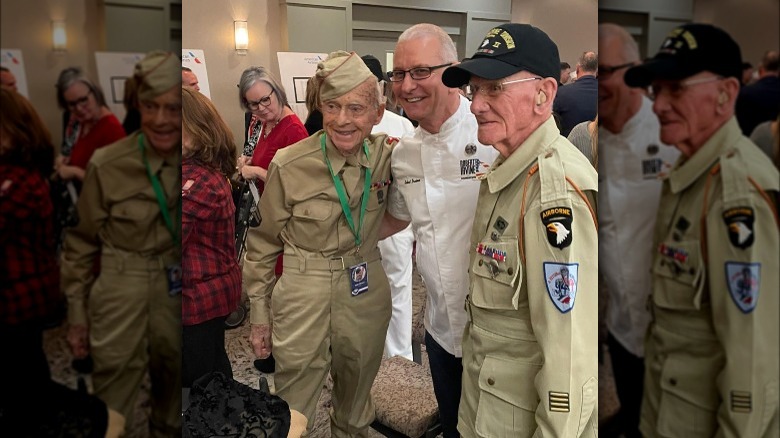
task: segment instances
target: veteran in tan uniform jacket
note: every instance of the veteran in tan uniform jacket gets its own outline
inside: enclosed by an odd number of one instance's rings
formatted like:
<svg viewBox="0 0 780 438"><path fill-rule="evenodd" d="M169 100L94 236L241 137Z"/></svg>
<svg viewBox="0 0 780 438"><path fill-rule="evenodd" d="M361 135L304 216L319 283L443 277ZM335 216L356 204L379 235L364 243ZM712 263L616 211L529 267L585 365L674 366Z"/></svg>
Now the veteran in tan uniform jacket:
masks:
<svg viewBox="0 0 780 438"><path fill-rule="evenodd" d="M75 358L82 358L91 353L94 360L93 382L95 394L132 423L134 406L146 370L152 376L150 437L180 436L181 430L181 270L180 266L181 108L181 95L178 57L170 53L152 52L135 66L135 73L140 83L138 94L141 114L141 131L97 151L89 163L78 206L79 224L66 233L62 261L62 288L68 299L68 341ZM99 273L93 273L99 261Z"/></svg>
<svg viewBox="0 0 780 438"><path fill-rule="evenodd" d="M661 140L678 148L682 154L663 186L654 239L653 288L649 304L653 318L645 342L645 379L640 428L645 437L779 437L778 394L780 343L778 225L777 210L778 172L764 154L742 134L733 113L739 87L741 60L739 46L723 31L710 25L690 24L672 30L654 59L627 71L624 79L629 86L651 87L655 111L661 124Z"/></svg>
<svg viewBox="0 0 780 438"><path fill-rule="evenodd" d="M442 80L450 87L462 86L472 100L471 109L479 122L478 141L492 145L501 153L481 185L471 239L470 294L466 304L469 320L463 336L463 386L457 427L463 437L595 437L597 433L597 226L595 212L598 177L586 158L560 134L550 113L560 71L557 45L540 29L524 24L505 24L490 30L474 57L444 72Z"/></svg>
<svg viewBox="0 0 780 438"><path fill-rule="evenodd" d="M331 431L333 437L365 437L375 414L370 398L370 389L379 367L391 311L390 291L377 246L379 227L385 211L390 178L390 157L394 140L384 135L369 135L373 126L380 120L384 109L375 77L355 53L334 52L317 67L324 130L277 153L270 165L265 190L260 202L262 225L249 231L243 275L251 302L252 345L259 358L268 357L272 348L276 362L275 384L278 395L307 416L309 432L314 424L317 402L329 370L334 380ZM284 252L284 272L275 285L274 266L279 252Z"/></svg>

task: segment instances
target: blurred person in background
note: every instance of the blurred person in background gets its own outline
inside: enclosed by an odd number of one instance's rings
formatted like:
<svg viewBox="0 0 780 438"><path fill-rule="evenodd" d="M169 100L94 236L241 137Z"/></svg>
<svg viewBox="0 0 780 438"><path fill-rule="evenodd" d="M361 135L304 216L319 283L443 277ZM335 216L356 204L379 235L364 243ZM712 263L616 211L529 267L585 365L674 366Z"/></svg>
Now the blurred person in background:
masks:
<svg viewBox="0 0 780 438"><path fill-rule="evenodd" d="M178 57L169 52L153 51L135 65L142 128L132 135L96 152L88 166L78 206L79 223L66 232L62 258L62 288L68 299L68 342L75 358L82 358L91 353L94 360L93 382L95 395L130 421L143 378L148 373L151 378L150 437L180 436L181 430L181 348L182 277L181 262L181 81ZM101 271L95 275L92 267L99 258Z"/></svg>

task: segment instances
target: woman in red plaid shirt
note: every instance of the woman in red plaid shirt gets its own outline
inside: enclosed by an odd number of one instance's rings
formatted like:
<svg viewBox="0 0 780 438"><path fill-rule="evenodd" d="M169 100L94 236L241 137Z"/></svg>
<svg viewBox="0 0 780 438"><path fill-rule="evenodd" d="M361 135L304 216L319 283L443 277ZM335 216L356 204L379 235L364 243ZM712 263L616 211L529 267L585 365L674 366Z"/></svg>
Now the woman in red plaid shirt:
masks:
<svg viewBox="0 0 780 438"><path fill-rule="evenodd" d="M212 371L219 371L232 378L231 365L224 346L225 319L238 305L241 292L241 274L234 252L235 212L228 175L232 174L237 153L232 134L210 100L195 90L184 87L182 91L182 142L183 152L182 175L182 222L183 280L182 321L183 325L182 382L183 387L191 387L194 380Z"/></svg>
<svg viewBox="0 0 780 438"><path fill-rule="evenodd" d="M0 338L7 353L3 359L4 381L0 394L0 418L5 407L24 406L31 401L24 396L38 397L44 385L50 382L50 371L43 347L43 323L54 314L61 299L59 284L59 269L55 256L55 244L53 222L53 210L47 180L54 169L54 150L49 132L28 100L16 92L0 87Z"/></svg>

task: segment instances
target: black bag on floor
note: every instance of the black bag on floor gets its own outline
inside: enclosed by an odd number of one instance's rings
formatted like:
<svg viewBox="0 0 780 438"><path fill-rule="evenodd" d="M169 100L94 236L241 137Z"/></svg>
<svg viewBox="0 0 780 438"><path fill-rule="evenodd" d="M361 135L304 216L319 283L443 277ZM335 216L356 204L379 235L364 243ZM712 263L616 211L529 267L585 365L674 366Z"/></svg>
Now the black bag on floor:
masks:
<svg viewBox="0 0 780 438"><path fill-rule="evenodd" d="M195 381L189 395L189 406L183 416L183 437L188 438L233 437L260 438L286 438L289 432L291 419L289 406L284 400L265 391L257 390L233 380L218 372L213 372L202 377Z"/></svg>

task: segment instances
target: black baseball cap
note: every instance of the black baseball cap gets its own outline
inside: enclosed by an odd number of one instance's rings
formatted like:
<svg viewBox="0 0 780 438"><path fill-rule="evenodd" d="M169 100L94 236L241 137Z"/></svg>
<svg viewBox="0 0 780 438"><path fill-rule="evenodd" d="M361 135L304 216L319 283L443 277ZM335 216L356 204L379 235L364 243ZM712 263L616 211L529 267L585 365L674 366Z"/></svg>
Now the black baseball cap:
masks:
<svg viewBox="0 0 780 438"><path fill-rule="evenodd" d="M545 32L528 24L508 23L495 27L488 32L480 46L472 57L465 60L461 63L446 69L442 76L443 83L449 87L454 88L459 87L467 83L472 75L491 80L501 79L524 70L538 75L545 78L550 77L557 80L560 76L560 61L558 47Z"/></svg>
<svg viewBox="0 0 780 438"><path fill-rule="evenodd" d="M669 33L655 56L642 64L633 67L626 71L624 78L626 84L632 87L648 87L652 81L657 79L672 80L680 80L704 71L709 71L724 77L734 77L741 80L742 72L742 60L739 46L724 30L708 24L690 23L676 28Z"/></svg>
<svg viewBox="0 0 780 438"><path fill-rule="evenodd" d="M378 81L386 80L385 75L382 70L382 67L380 62L377 58L372 55L365 55L361 57L361 58L372 73L376 76Z"/></svg>

